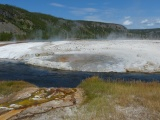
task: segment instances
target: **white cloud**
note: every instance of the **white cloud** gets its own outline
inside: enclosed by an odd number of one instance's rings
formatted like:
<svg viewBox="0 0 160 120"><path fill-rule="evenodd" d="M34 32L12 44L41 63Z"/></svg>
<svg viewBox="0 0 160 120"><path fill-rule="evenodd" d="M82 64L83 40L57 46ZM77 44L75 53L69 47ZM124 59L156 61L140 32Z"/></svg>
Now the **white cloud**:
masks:
<svg viewBox="0 0 160 120"><path fill-rule="evenodd" d="M134 23L130 20L126 20L123 22L123 26L124 25L128 26L133 24Z"/></svg>
<svg viewBox="0 0 160 120"><path fill-rule="evenodd" d="M160 24L160 19L153 19L151 20L145 19L141 21L141 24L143 24L149 27L154 26L156 24Z"/></svg>
<svg viewBox="0 0 160 120"><path fill-rule="evenodd" d="M147 19L145 19L140 22L143 24L148 24L149 20Z"/></svg>
<svg viewBox="0 0 160 120"><path fill-rule="evenodd" d="M66 7L64 5L57 3L51 3L52 6L59 7Z"/></svg>
<svg viewBox="0 0 160 120"><path fill-rule="evenodd" d="M148 23L147 26L154 26L154 23Z"/></svg>
<svg viewBox="0 0 160 120"><path fill-rule="evenodd" d="M160 19L157 19L155 23L158 24L160 24Z"/></svg>

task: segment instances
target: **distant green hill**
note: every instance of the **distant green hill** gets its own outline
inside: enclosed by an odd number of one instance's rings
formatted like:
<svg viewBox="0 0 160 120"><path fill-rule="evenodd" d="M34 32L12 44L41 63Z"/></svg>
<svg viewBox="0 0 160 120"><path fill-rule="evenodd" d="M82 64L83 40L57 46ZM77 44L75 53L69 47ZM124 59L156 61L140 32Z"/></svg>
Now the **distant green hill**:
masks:
<svg viewBox="0 0 160 120"><path fill-rule="evenodd" d="M146 39L150 38L159 39L160 37L160 29L144 30L128 30L123 26L118 24L110 23L105 23L89 21L80 21L78 20L76 21L59 18L49 15L38 13L29 12L29 11L13 6L0 4L0 41L4 41L14 39L20 40L31 39L49 39L53 38L66 39L86 39L113 38L125 37L130 38L139 38Z"/></svg>
<svg viewBox="0 0 160 120"><path fill-rule="evenodd" d="M126 37L130 38L134 38L149 39L160 39L160 28L155 28L157 29L136 29L128 30L128 36Z"/></svg>
<svg viewBox="0 0 160 120"><path fill-rule="evenodd" d="M116 33L124 32L127 30L124 26L116 24L87 21L75 21L59 18L49 15L39 13L35 13L29 12L23 9L16 7L13 6L0 4L0 40L7 40L16 38L17 39L47 39L56 37L57 38L61 38L65 39L68 38L85 39L102 38L106 37L112 32L118 32Z"/></svg>

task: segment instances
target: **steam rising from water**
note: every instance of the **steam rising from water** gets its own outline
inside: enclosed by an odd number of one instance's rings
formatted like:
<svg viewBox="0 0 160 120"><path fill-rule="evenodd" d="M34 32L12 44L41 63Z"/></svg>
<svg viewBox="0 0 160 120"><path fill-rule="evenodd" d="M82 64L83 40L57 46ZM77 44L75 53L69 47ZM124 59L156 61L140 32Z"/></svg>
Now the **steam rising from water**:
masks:
<svg viewBox="0 0 160 120"><path fill-rule="evenodd" d="M0 48L0 58L17 59L25 62L29 64L46 67L67 70L89 71L96 72L126 72L130 71L141 72L160 72L160 41L152 40L153 41L145 40L113 40L105 41L107 40L91 41L82 40L80 41L66 41L44 42L34 42L22 43L4 46Z"/></svg>

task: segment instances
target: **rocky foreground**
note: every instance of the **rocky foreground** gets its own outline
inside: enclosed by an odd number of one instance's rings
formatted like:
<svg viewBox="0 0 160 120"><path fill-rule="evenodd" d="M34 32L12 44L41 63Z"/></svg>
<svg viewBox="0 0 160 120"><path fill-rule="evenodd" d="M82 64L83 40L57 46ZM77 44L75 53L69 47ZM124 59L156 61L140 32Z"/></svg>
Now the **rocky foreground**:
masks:
<svg viewBox="0 0 160 120"><path fill-rule="evenodd" d="M43 88L29 87L31 88L26 88L19 92L15 94L10 95L1 97L0 100L0 120L45 120L43 119L51 120L64 119L65 116L72 116L76 110L77 105L79 105L82 101L82 95L83 93L81 89L77 88Z"/></svg>

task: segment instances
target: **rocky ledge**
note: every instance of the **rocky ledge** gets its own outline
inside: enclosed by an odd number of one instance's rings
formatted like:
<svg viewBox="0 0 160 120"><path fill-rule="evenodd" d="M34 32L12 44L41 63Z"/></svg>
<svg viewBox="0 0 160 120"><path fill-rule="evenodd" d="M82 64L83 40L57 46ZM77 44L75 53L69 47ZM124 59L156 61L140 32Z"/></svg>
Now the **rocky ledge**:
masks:
<svg viewBox="0 0 160 120"><path fill-rule="evenodd" d="M33 120L38 119L36 120L44 119L48 119L46 120L53 119L60 119L66 115L72 115L73 113L76 109L77 105L78 105L82 102L82 98L83 92L80 88L28 88L15 94L14 95L13 99L8 99L12 97L10 96L4 97L0 99L0 120ZM58 111L58 115L57 113Z"/></svg>

